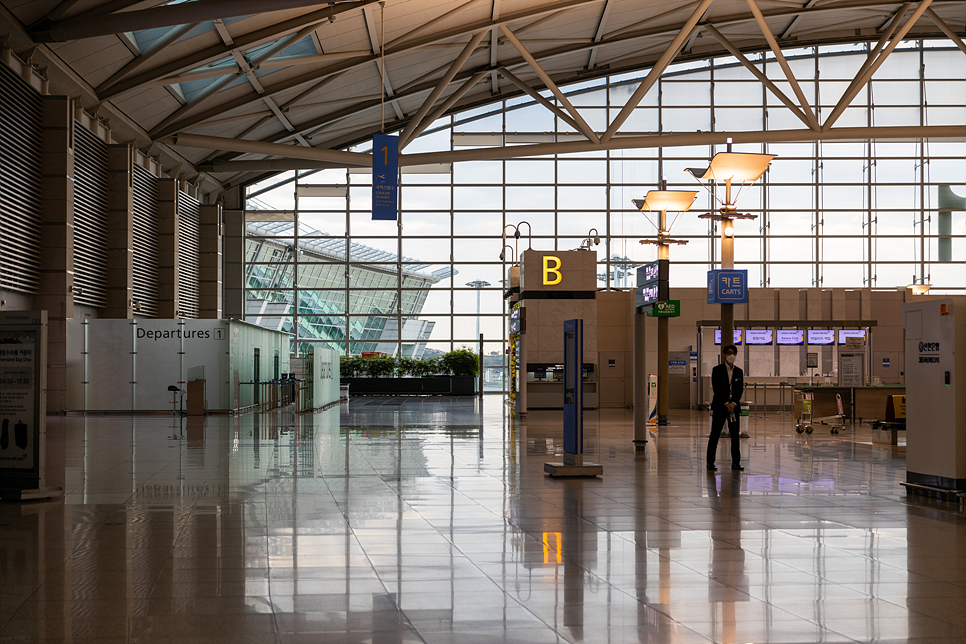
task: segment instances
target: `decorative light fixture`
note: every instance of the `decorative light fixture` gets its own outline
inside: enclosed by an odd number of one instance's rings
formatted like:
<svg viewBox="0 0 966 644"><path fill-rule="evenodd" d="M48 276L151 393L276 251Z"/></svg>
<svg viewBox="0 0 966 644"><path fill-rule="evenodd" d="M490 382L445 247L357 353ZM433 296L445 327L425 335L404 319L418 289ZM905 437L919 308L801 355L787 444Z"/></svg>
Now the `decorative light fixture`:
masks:
<svg viewBox="0 0 966 644"><path fill-rule="evenodd" d="M724 201L712 194L721 205L720 213L708 213L698 216L702 218L719 220L734 219L755 219L756 215L737 213L736 203L742 192L762 176L776 155L755 153L736 153L731 151L732 142L730 137L727 141L727 151L715 154L708 168L687 168L686 171L693 175L699 181L710 180L716 183L725 183L725 193ZM736 180L742 186L737 195L732 195L732 184Z"/></svg>
<svg viewBox="0 0 966 644"><path fill-rule="evenodd" d="M709 219L721 222L721 243L720 268L724 271L734 271L734 219L756 219L757 215L738 212L736 204L743 191L762 176L776 155L757 153L732 153L732 138L727 138L727 151L715 154L707 168L688 168L687 171L700 181L710 180L714 183L725 183L725 195L723 200L709 190L713 197L720 205L719 211L698 215L703 219ZM734 330L734 303L721 303L721 327L722 338L732 338ZM742 187L733 195L732 186L733 182L738 182ZM723 340L721 346L723 351L730 343ZM741 277L742 289L748 288ZM721 279L734 279L732 276Z"/></svg>
<svg viewBox="0 0 966 644"><path fill-rule="evenodd" d="M600 239L599 233L596 228L591 228L588 232L588 236L582 241L578 250L591 250L592 245L599 245L601 240Z"/></svg>
<svg viewBox="0 0 966 644"><path fill-rule="evenodd" d="M931 287L931 284L918 283L914 283L907 286L907 288L911 290L913 295L924 295L928 293Z"/></svg>
<svg viewBox="0 0 966 644"><path fill-rule="evenodd" d="M643 239L639 243L657 245L659 249L659 257L667 260L667 245L672 244L685 245L687 240L670 239L670 231L680 214L689 210L697 195L697 191L666 190L666 178L661 178L661 190L652 190L648 192L643 200L633 199L632 202L640 212L650 211L659 213L657 222L653 220L645 214L645 218L657 229L657 239ZM671 222L667 224L667 214L668 210L679 213Z"/></svg>
<svg viewBox="0 0 966 644"><path fill-rule="evenodd" d="M499 256L500 260L503 261L505 260L505 249L509 248L513 254L510 256L514 259L511 259L511 263L516 264L516 258L515 249L511 246L505 243L503 247Z"/></svg>

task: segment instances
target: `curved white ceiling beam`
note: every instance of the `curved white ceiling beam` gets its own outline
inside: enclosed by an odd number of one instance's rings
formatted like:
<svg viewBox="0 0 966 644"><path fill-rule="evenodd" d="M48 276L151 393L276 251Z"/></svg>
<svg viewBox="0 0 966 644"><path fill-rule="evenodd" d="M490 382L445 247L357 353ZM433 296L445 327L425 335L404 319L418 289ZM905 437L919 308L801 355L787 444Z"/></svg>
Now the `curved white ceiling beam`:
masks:
<svg viewBox="0 0 966 644"><path fill-rule="evenodd" d="M231 48L221 43L184 55L121 81L110 88L98 98L105 100L155 81L169 76L196 69L201 66L231 57ZM311 24L317 25L329 20L331 16L361 8L380 0L354 0L338 4L333 7L310 12L233 38L234 48L245 50L265 44L295 32Z"/></svg>
<svg viewBox="0 0 966 644"><path fill-rule="evenodd" d="M99 15L89 15L83 14L55 21L42 23L29 31L35 42L61 42L129 32L182 25L189 23L302 8L320 4L317 0L213 0L194 0L194 1L144 9Z"/></svg>
<svg viewBox="0 0 966 644"><path fill-rule="evenodd" d="M681 25L665 26L631 32L623 32L617 39L608 37L596 43L589 40L585 43L557 48L541 52L533 57L540 61L617 44L622 44L646 38L661 38L676 35ZM831 5L823 5L808 9L800 7L774 9L762 12L766 19L791 18L803 13L812 15L866 8L895 7L899 3L880 0L847 0ZM280 82L265 88L268 96L295 88L324 77L329 74L351 71L377 59L376 55L369 55L328 67L312 71ZM224 113L260 100L261 96L255 93L250 93L174 123L156 134L162 136L199 124L208 118L221 118ZM494 26L493 21L485 20L460 28L451 29L413 41L401 50L386 51L387 58L414 51L425 46L490 29ZM497 25L533 16L537 13L558 12L564 3L559 1L522 15L516 14L503 14ZM741 14L718 17L712 23L719 28L755 21L754 16L749 11ZM580 6L596 3L602 0L566 0L566 4ZM523 59L510 62L504 61L503 66L512 68L524 63ZM961 0L947 0L962 5ZM761 48L768 47L763 41Z"/></svg>

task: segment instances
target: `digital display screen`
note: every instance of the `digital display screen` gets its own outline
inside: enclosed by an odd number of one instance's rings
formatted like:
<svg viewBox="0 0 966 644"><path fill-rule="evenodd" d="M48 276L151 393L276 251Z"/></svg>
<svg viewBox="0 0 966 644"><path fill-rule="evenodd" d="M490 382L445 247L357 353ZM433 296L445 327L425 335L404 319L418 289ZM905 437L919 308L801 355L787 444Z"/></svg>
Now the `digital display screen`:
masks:
<svg viewBox="0 0 966 644"><path fill-rule="evenodd" d="M660 288L658 283L654 283L638 287L637 299L636 306L645 306L653 303L659 301L660 297Z"/></svg>
<svg viewBox="0 0 966 644"><path fill-rule="evenodd" d="M756 329L749 329L745 331L745 342L749 345L773 345L773 331L769 329L768 330Z"/></svg>
<svg viewBox="0 0 966 644"><path fill-rule="evenodd" d="M659 269L659 263L655 261L648 264L643 267L644 271L644 283L655 281L659 279L660 272Z"/></svg>
<svg viewBox="0 0 966 644"><path fill-rule="evenodd" d="M777 330L777 345L804 345L805 331L797 329L795 330Z"/></svg>
<svg viewBox="0 0 966 644"><path fill-rule="evenodd" d="M807 331L807 341L809 345L835 345L835 332L832 330L825 330L811 329Z"/></svg>
<svg viewBox="0 0 966 644"><path fill-rule="evenodd" d="M845 344L848 337L856 337L865 339L866 333L864 329L859 330L855 329L840 329L838 332L838 344Z"/></svg>
<svg viewBox="0 0 966 644"><path fill-rule="evenodd" d="M733 344L738 345L742 345L742 331L739 329L734 329L734 337ZM714 332L714 342L717 346L721 344L721 330L717 328Z"/></svg>

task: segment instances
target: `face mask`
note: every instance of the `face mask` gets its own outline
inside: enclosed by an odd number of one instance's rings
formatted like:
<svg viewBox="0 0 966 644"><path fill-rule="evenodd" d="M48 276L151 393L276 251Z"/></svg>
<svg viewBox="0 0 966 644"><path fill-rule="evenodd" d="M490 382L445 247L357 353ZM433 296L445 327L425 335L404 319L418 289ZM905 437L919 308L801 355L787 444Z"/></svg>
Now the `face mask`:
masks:
<svg viewBox="0 0 966 644"><path fill-rule="evenodd" d="M733 365L735 363L736 357L735 355L730 355L730 354L725 356L725 360L729 365Z"/></svg>

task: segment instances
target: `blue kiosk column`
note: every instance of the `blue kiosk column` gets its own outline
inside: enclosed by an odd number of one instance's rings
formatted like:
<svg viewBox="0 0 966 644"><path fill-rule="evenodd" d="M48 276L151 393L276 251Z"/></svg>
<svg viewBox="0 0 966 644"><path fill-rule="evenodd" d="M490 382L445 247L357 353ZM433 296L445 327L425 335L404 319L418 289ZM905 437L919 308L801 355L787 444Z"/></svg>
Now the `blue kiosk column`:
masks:
<svg viewBox="0 0 966 644"><path fill-rule="evenodd" d="M564 320L564 397L563 406L564 456L563 462L546 462L544 470L552 477L594 477L602 474L603 470L601 465L584 461L583 428L583 319Z"/></svg>

